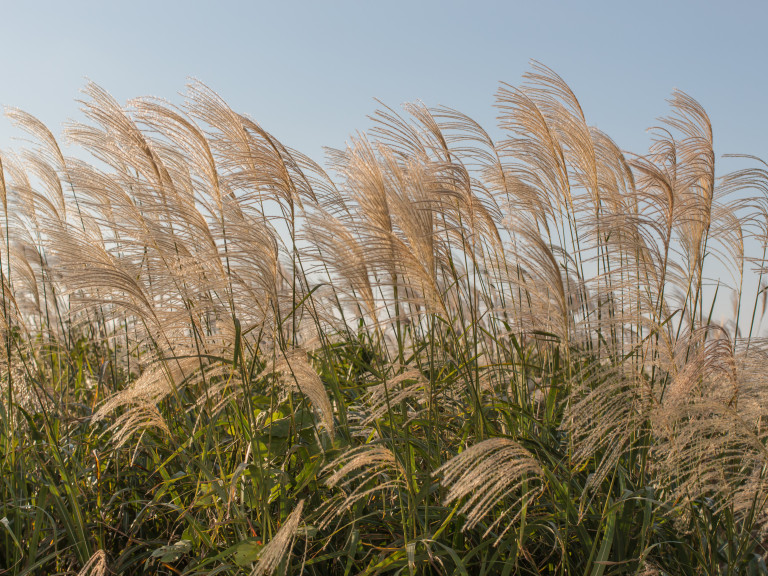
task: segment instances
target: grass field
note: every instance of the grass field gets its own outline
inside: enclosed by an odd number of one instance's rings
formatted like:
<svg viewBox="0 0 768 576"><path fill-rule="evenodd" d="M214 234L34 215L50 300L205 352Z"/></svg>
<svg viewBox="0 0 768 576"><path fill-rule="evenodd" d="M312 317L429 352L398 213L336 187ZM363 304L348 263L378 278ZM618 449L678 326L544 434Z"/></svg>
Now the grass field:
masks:
<svg viewBox="0 0 768 576"><path fill-rule="evenodd" d="M375 128L329 154L326 169L286 146L201 84L190 84L184 106L143 98L121 105L95 84L85 88L84 122L67 126L66 137L79 151L68 158L45 125L18 109L6 113L31 136L29 151L0 154L2 313L0 336L0 574L485 575L768 575L768 448L763 418L768 416L768 346L760 336L766 296L763 274L768 238L768 169L758 158L742 158L743 170L716 176L711 125L697 101L676 92L646 155L629 154L588 123L568 86L551 70L535 64L519 88L503 84L496 93L501 140L456 110L415 105L375 112Z"/></svg>

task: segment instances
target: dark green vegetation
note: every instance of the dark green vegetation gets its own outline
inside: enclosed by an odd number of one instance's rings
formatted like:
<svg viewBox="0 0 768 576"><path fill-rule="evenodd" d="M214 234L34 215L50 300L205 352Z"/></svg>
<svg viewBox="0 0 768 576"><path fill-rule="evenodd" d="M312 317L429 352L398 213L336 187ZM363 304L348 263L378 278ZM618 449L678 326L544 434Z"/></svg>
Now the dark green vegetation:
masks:
<svg viewBox="0 0 768 576"><path fill-rule="evenodd" d="M710 123L697 102L678 92L647 156L624 155L606 135L587 124L569 88L549 70L536 66L520 89L502 86L497 97L502 140L495 142L474 121L452 110L407 106L405 118L388 109L377 113L375 130L330 155L328 173L231 109L206 87L194 83L183 108L144 98L123 108L96 86L87 87L86 123L69 126L67 136L93 157L92 163L63 156L51 133L34 118L14 109L7 113L33 136L32 151L2 158L2 295L0 447L0 574L546 574L606 576L616 574L765 574L768 350L761 339L768 180L764 164L716 178ZM712 322L732 295L734 316L724 327Z"/></svg>

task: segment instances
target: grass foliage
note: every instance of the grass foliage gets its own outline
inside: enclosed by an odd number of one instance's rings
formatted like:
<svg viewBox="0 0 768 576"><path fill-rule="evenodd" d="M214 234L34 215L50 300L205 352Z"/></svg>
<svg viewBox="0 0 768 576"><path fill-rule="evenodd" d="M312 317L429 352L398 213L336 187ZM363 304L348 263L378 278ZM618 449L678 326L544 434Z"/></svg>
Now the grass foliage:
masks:
<svg viewBox="0 0 768 576"><path fill-rule="evenodd" d="M84 121L67 126L66 137L84 152L67 158L51 132L34 117L13 108L6 114L30 135L29 151L0 154L1 229L0 574L253 574L673 575L766 574L768 347L759 336L766 294L763 274L768 236L768 170L759 159L745 158L748 168L716 177L712 129L703 108L685 93L676 93L646 155L625 154L606 134L588 124L575 97L556 73L535 63L520 87L501 85L496 98L502 139L495 141L480 125L455 110L414 105L376 111L373 130L328 153L328 170L286 146L200 83L190 84L184 106L142 98L122 106L95 84L85 88ZM713 321L730 297L734 315L725 323Z"/></svg>

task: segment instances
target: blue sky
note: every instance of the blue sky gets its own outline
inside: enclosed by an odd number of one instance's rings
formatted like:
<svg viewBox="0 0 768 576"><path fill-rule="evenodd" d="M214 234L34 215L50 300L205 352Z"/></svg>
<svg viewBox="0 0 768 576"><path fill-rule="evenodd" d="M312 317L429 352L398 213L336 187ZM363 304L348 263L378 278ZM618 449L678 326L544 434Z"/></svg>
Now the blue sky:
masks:
<svg viewBox="0 0 768 576"><path fill-rule="evenodd" d="M58 135L66 119L79 117L76 99L87 77L102 85L120 100L152 94L179 102L188 77L198 77L220 93L236 110L249 114L285 143L322 161L322 146L342 147L349 135L370 125L367 117L376 107L375 97L392 106L415 99L455 107L491 127L496 125L492 99L500 81L518 84L531 59L537 59L561 74L577 94L590 122L602 128L624 148L641 153L648 142L645 129L668 111L665 101L674 87L687 91L706 107L714 124L717 152L751 153L768 158L768 78L766 74L768 2L426 2L201 2L187 1L69 2L3 1L0 7L0 50L3 72L0 84L0 105L18 106L42 118ZM6 119L0 119L0 149L16 146L11 137L19 135Z"/></svg>

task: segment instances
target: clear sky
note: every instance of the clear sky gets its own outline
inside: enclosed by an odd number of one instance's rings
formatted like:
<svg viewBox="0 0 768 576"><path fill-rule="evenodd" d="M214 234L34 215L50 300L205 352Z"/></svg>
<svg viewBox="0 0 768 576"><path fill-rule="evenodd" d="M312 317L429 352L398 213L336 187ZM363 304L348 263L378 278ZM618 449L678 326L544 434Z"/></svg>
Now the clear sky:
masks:
<svg viewBox="0 0 768 576"><path fill-rule="evenodd" d="M717 152L753 153L768 159L768 76L766 72L768 3L723 1L499 2L417 1L297 2L93 1L0 0L0 105L18 106L40 117L59 135L63 121L79 115L76 99L87 78L99 83L120 100L152 94L180 102L187 78L197 77L219 92L237 111L249 114L285 143L322 161L322 146L341 147L349 135L366 128L377 97L390 106L421 98L427 105L448 104L474 117L489 128L496 124L492 98L501 80L517 85L531 58L539 60L562 75L580 99L589 121L603 129L624 148L640 153L648 143L645 129L668 111L665 101L674 87L687 91L704 105L713 120ZM12 147L17 133L5 118L0 120L0 148Z"/></svg>

